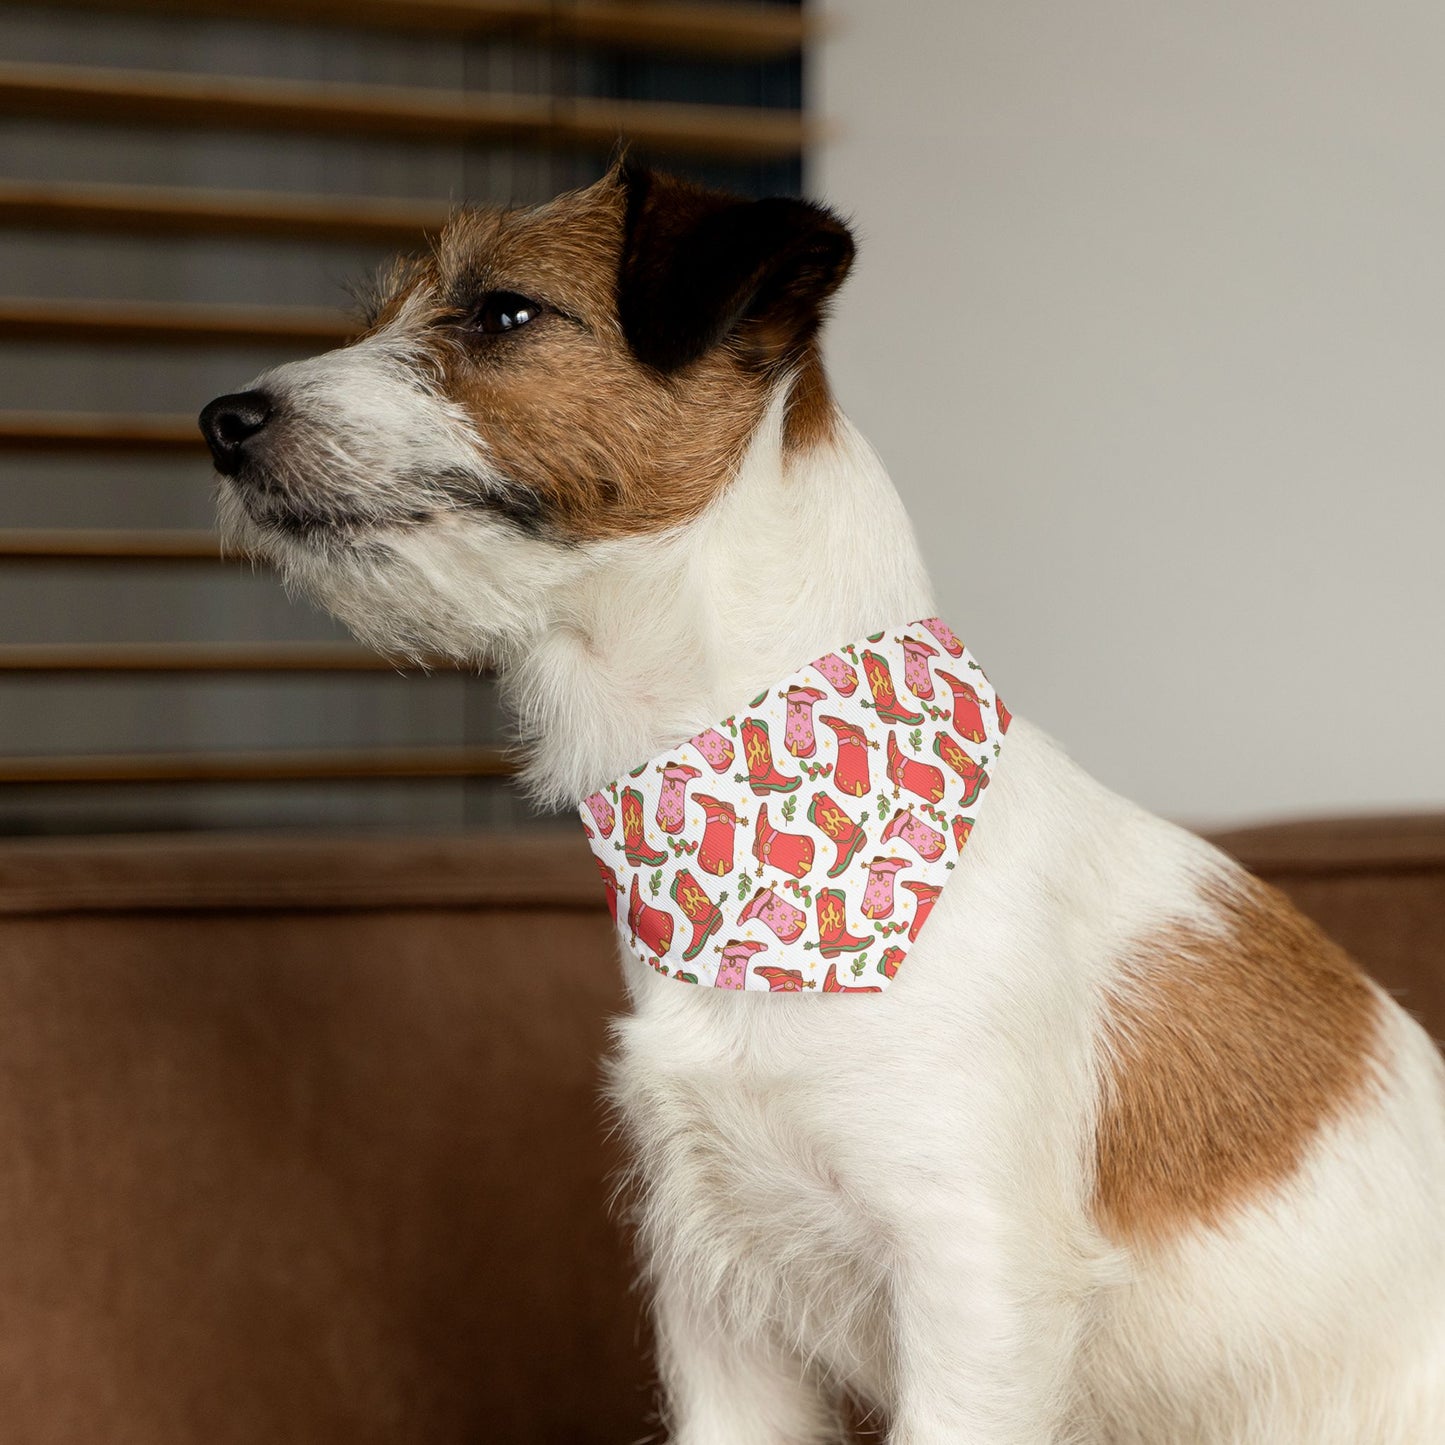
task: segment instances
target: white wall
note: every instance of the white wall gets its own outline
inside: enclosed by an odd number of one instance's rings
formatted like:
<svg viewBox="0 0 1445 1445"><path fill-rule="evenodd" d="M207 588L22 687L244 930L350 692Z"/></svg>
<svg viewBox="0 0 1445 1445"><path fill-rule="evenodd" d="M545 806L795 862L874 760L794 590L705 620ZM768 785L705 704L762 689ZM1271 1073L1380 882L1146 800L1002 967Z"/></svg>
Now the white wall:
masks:
<svg viewBox="0 0 1445 1445"><path fill-rule="evenodd" d="M1014 708L1045 726L1104 781L1166 815L1203 823L1308 813L1445 807L1445 5L1397 0L1233 0L1071 4L1064 0L826 0L836 30L813 67L811 101L843 134L818 155L809 187L854 218L863 248L830 330L829 361L840 399L880 449L913 512L946 609Z"/></svg>

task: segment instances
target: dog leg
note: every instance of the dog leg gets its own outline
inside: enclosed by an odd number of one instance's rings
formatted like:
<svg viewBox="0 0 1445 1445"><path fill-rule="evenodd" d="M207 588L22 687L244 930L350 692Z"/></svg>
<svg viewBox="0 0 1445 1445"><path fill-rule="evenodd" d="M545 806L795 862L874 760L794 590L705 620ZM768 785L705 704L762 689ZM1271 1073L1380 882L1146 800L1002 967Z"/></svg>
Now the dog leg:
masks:
<svg viewBox="0 0 1445 1445"><path fill-rule="evenodd" d="M670 1445L836 1445L840 1438L839 1418L800 1358L762 1338L744 1338L718 1318L716 1310L694 1303L677 1284L660 1283L653 1307Z"/></svg>

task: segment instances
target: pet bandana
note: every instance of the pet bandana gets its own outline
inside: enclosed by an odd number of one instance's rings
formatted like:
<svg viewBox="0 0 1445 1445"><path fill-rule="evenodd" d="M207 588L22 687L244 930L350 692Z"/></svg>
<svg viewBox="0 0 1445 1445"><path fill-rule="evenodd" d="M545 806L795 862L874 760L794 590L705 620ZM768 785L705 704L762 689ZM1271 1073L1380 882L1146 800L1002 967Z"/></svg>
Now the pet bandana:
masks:
<svg viewBox="0 0 1445 1445"><path fill-rule="evenodd" d="M725 990L879 993L896 976L969 837L1010 717L975 661L947 625L935 618L878 633L816 660L762 693L745 708L585 799L580 810L620 933L640 959L671 979Z"/></svg>

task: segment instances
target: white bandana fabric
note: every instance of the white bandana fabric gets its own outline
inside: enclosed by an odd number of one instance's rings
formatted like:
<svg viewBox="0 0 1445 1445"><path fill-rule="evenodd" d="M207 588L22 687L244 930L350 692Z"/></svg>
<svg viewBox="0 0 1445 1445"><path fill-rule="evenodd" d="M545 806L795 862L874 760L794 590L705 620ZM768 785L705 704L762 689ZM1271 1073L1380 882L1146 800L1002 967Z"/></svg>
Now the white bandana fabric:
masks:
<svg viewBox="0 0 1445 1445"><path fill-rule="evenodd" d="M1010 718L981 669L948 626L932 617L843 646L766 690L745 708L588 797L579 809L622 937L641 960L671 979L700 986L779 993L878 993L893 980L930 913L974 827Z"/></svg>

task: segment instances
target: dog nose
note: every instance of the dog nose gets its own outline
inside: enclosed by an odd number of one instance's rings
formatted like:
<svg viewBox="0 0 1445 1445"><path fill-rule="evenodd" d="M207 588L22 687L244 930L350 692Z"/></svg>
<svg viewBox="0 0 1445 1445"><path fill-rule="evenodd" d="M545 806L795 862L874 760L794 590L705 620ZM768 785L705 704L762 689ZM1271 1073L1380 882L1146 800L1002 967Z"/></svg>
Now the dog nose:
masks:
<svg viewBox="0 0 1445 1445"><path fill-rule="evenodd" d="M225 395L210 402L200 413L199 424L213 458L217 470L225 476L235 475L241 467L246 443L265 427L272 414L273 408L271 397L259 390Z"/></svg>

